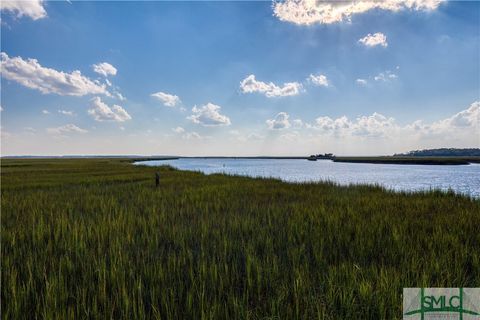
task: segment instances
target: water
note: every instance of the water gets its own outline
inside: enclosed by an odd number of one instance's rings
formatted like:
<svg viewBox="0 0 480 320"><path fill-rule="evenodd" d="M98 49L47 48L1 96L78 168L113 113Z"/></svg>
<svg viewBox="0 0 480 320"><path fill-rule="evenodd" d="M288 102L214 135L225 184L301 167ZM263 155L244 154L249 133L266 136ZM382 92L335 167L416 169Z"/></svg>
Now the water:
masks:
<svg viewBox="0 0 480 320"><path fill-rule="evenodd" d="M460 165L407 165L385 164L350 163L333 162L329 160L312 161L292 159L258 159L208 158L183 158L176 160L169 160L136 162L135 164L152 166L169 165L181 170L199 171L206 174L223 173L256 177L274 177L288 182L333 181L343 185L354 184L378 184L390 189L401 191L416 191L434 189L446 190L451 189L456 192L480 198L480 164Z"/></svg>

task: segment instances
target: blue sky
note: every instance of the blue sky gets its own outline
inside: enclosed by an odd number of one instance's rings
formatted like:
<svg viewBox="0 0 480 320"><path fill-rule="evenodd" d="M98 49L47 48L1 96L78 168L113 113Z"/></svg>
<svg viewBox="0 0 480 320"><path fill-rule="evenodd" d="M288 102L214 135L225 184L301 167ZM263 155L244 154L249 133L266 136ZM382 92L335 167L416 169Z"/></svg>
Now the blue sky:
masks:
<svg viewBox="0 0 480 320"><path fill-rule="evenodd" d="M447 147L480 147L479 117L480 99L480 2L415 0L415 6L392 4L387 0L377 7L367 8L344 2L344 7L328 7L329 3L287 0L277 6L271 2L45 2L36 0L21 6L15 1L2 4L1 28L2 74L1 103L2 155L116 154L239 155L299 155L324 152L361 155L386 154L420 148ZM294 15L309 6L315 6L315 15Z"/></svg>

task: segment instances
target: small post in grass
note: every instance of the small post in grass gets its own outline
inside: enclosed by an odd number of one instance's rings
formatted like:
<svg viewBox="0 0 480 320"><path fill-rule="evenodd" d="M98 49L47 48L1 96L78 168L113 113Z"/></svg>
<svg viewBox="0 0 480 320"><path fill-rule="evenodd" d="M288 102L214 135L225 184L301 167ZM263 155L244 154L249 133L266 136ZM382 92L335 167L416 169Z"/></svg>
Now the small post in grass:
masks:
<svg viewBox="0 0 480 320"><path fill-rule="evenodd" d="M156 187L158 188L160 184L160 176L158 172L156 172L155 175L155 179Z"/></svg>

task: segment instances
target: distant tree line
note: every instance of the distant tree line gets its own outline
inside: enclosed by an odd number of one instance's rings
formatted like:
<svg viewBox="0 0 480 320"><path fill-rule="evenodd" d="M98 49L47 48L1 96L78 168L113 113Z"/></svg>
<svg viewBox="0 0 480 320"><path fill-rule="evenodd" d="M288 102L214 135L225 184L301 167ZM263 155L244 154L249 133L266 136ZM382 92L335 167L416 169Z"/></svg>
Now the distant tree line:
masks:
<svg viewBox="0 0 480 320"><path fill-rule="evenodd" d="M480 148L466 148L462 149L458 148L441 148L437 149L432 149L416 150L405 153L394 154L394 156L439 156L443 157L466 156L480 156Z"/></svg>

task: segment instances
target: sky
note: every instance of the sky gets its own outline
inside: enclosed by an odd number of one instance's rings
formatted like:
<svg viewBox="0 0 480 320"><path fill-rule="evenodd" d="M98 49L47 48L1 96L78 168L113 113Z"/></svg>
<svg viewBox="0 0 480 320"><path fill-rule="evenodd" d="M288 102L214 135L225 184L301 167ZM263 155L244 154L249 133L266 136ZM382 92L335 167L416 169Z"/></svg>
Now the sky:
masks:
<svg viewBox="0 0 480 320"><path fill-rule="evenodd" d="M116 2L112 1L15 1L3 0L1 6L1 155L117 155L250 156L262 155L295 156L323 153L342 155L383 155L427 148L452 147L461 148L480 147L480 1L401 0L329 2L312 0L187 2L177 1Z"/></svg>

